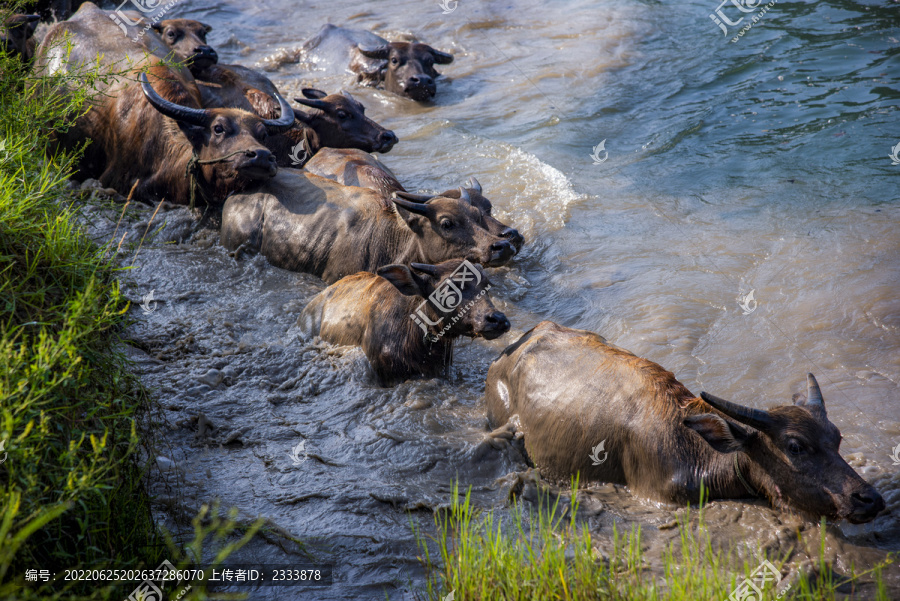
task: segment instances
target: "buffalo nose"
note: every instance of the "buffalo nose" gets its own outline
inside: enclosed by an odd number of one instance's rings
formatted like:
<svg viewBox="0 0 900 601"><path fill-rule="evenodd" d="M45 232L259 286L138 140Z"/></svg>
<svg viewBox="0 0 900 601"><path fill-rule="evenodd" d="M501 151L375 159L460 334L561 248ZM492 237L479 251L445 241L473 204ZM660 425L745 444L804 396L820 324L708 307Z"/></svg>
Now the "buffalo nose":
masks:
<svg viewBox="0 0 900 601"><path fill-rule="evenodd" d="M194 54L197 55L204 56L212 58L217 58L217 54L215 50L211 46L207 45L202 45L194 48Z"/></svg>
<svg viewBox="0 0 900 601"><path fill-rule="evenodd" d="M504 238L510 242L517 247L521 245L524 240L523 236L515 229L510 227L508 227L499 234Z"/></svg>
<svg viewBox="0 0 900 601"><path fill-rule="evenodd" d="M495 265L504 263L513 256L516 252L512 244L507 240L500 240L490 245L491 257L490 264Z"/></svg>
<svg viewBox="0 0 900 601"><path fill-rule="evenodd" d="M490 325L492 329L504 332L508 331L510 328L510 322L503 312L496 311L485 317L486 323Z"/></svg>
<svg viewBox="0 0 900 601"><path fill-rule="evenodd" d="M430 87L434 85L434 81L433 78L427 75L414 75L409 78L409 82L412 87L422 86L426 87Z"/></svg>
<svg viewBox="0 0 900 601"><path fill-rule="evenodd" d="M387 146L392 146L396 144L399 140L393 131L387 130L380 134L379 139L381 143L382 147Z"/></svg>
<svg viewBox="0 0 900 601"><path fill-rule="evenodd" d="M854 493L850 495L854 506L854 513L861 514L872 517L884 509L885 505L883 498L876 491L868 491L864 493Z"/></svg>

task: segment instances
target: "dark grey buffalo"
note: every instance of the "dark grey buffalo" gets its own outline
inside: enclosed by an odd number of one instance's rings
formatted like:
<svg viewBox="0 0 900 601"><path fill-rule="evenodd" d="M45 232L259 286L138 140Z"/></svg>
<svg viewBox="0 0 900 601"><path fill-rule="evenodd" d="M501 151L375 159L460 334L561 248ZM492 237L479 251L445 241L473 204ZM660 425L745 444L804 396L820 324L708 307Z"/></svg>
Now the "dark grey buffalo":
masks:
<svg viewBox="0 0 900 601"><path fill-rule="evenodd" d="M0 28L0 48L7 54L16 56L24 63L29 62L34 54L35 48L34 33L40 19L39 15L19 14L14 14L5 18Z"/></svg>
<svg viewBox="0 0 900 601"><path fill-rule="evenodd" d="M408 193L392 172L380 161L368 153L352 149L338 149L326 148L319 152L305 166L306 170L346 185L364 187L378 191L386 201L395 193L407 200L422 202L427 201L432 196ZM492 217L493 204L483 194L482 185L473 177L466 182L466 186L440 193L438 196L453 198L463 198L482 211L485 227L493 234L509 240L518 253L524 242L524 238L517 230Z"/></svg>
<svg viewBox="0 0 900 601"><path fill-rule="evenodd" d="M389 42L370 32L339 27L327 24L312 38L304 44L302 51L313 62L335 63L344 66L357 75L357 81L363 85L381 87L387 91L419 101L432 100L436 93L436 80L440 75L434 68L435 64L449 64L454 60L452 55L435 49L426 44L413 42Z"/></svg>
<svg viewBox="0 0 900 601"><path fill-rule="evenodd" d="M255 192L236 193L224 205L220 240L228 250L247 249L261 252L274 265L290 270L311 273L330 283L361 271L374 272L377 268L394 263L437 263L456 258L487 266L503 266L516 252L510 242L487 231L481 211L464 200L436 196L427 202L413 202L397 198L393 199L394 206L387 210L381 204L381 195L369 189L341 185L331 180L299 170L285 169Z"/></svg>
<svg viewBox="0 0 900 601"><path fill-rule="evenodd" d="M382 385L391 385L409 378L446 376L452 359L453 341L462 336L495 339L509 330L510 324L505 315L496 310L488 294L491 285L483 269L466 261L457 259L434 265L412 263L408 265L394 264L379 268L376 274L364 272L343 278L314 297L303 311L299 320L301 331L306 338L316 336L335 344L361 346Z"/></svg>
<svg viewBox="0 0 900 601"><path fill-rule="evenodd" d="M608 343L596 333L566 328L544 320L507 349L489 368L486 386L487 412L492 424L516 423L524 435L525 447L532 462L551 478L566 479L578 472L588 480L626 484L639 494L674 503L698 502L702 479L712 499L764 497L777 507L796 510L812 518L846 519L855 523L869 522L886 506L881 496L844 461L839 452L840 432L827 418L822 394L813 375L809 373L806 395L796 394L794 404L768 410L752 409L703 393L697 398L665 368Z"/></svg>

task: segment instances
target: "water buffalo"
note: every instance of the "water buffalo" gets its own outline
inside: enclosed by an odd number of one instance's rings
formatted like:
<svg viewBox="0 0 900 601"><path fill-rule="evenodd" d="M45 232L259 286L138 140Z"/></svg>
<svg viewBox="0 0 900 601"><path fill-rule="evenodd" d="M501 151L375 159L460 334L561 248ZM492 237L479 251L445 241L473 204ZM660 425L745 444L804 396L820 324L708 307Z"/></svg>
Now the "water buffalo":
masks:
<svg viewBox="0 0 900 601"><path fill-rule="evenodd" d="M419 202L427 201L431 196L408 193L392 172L380 161L368 153L353 149L345 150L326 148L315 155L305 166L305 170L346 185L370 188L380 193L386 203L395 192L402 198ZM483 195L482 185L473 177L466 182L465 188L449 190L438 194L443 197L461 198L461 190L465 190L466 197L472 204L483 212L485 226L488 231L510 241L518 253L524 242L524 238L517 230L492 217L492 203Z"/></svg>
<svg viewBox="0 0 900 601"><path fill-rule="evenodd" d="M452 359L453 340L462 336L496 339L509 330L510 324L505 315L495 309L487 293L491 285L482 267L457 259L434 265L414 263L408 265L394 264L379 268L376 274L364 272L346 277L333 284L313 298L302 312L299 322L302 334L307 338L315 336L336 344L361 346L381 383L386 386L417 376L434 377L446 375Z"/></svg>
<svg viewBox="0 0 900 601"><path fill-rule="evenodd" d="M394 133L365 116L365 107L346 92L329 95L320 90L304 88L303 97L295 98L296 102L311 108L309 112L295 109L296 126L283 134L267 138L266 145L276 156L279 166L302 166L323 147L356 148L374 152L389 152L398 141ZM276 86L265 76L251 69L237 65L215 65L195 75L204 107L233 107L252 111L265 118L274 118L278 113L278 105L274 95L278 93Z"/></svg>
<svg viewBox="0 0 900 601"><path fill-rule="evenodd" d="M34 32L40 19L39 15L13 14L5 19L0 30L0 49L9 55L17 56L24 64L32 59L35 49Z"/></svg>
<svg viewBox="0 0 900 601"><path fill-rule="evenodd" d="M259 251L275 266L316 275L330 283L361 271L374 272L377 268L394 263L436 263L461 257L486 266L504 265L516 252L510 242L485 230L482 212L463 199L436 197L422 203L393 198L394 208L387 212L381 205L381 195L369 189L346 186L301 170L285 169L257 191L235 194L228 199L223 210L220 238L223 245L231 250L245 249Z"/></svg>
<svg viewBox="0 0 900 601"><path fill-rule="evenodd" d="M198 90L189 71L163 65L160 58L171 52L163 43L153 54L122 34L106 13L86 2L71 20L52 26L39 48L36 64L39 73L56 74L78 73L86 65L96 64L117 74L98 80L96 89L99 93L88 108L67 131L57 133L60 146L72 148L91 140L82 162L80 175L97 178L105 185L126 192L137 182L136 197L149 200L165 199L186 205L197 194L206 203L220 204L228 194L254 182L272 177L277 169L274 156L262 143L267 135L280 133L290 128L294 121L291 106L280 96L281 113L278 119L264 119L240 109L202 109ZM72 55L67 55L63 41L68 37L73 41ZM122 73L122 67L133 63L135 68ZM142 75L140 84L137 80L142 69L151 76ZM144 40L153 41L154 36L145 36Z"/></svg>
<svg viewBox="0 0 900 601"><path fill-rule="evenodd" d="M579 471L588 480L626 484L637 493L673 503L698 502L702 480L712 499L765 497L776 507L792 509L813 518L846 519L855 523L869 522L886 506L881 496L844 461L839 452L840 432L827 418L821 391L812 373L808 375L807 395L795 395L794 404L767 410L749 408L703 393L698 398L661 366L606 342L596 333L566 328L545 320L508 347L489 369L486 385L487 413L492 424L519 423L530 459L550 478L565 479Z"/></svg>
<svg viewBox="0 0 900 601"><path fill-rule="evenodd" d="M358 82L368 86L381 87L387 91L419 101L432 100L436 93L435 81L440 75L434 68L434 64L450 64L453 60L453 56L422 43L402 42L389 42L367 31L348 29L325 24L317 34L303 45L302 52L312 60L323 60L338 61L343 65L349 65L350 71L356 73Z"/></svg>
<svg viewBox="0 0 900 601"><path fill-rule="evenodd" d="M172 52L174 60L181 62L188 66L195 77L199 74L218 62L217 52L207 43L206 36L212 27L201 22L189 19L168 19L150 25L150 28Z"/></svg>

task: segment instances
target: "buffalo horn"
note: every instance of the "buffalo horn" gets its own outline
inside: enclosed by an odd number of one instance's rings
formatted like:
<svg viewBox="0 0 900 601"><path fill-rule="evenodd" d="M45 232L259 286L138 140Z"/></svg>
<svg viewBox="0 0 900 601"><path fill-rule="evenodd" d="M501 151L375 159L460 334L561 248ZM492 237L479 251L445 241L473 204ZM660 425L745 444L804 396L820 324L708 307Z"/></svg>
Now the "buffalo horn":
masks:
<svg viewBox="0 0 900 601"><path fill-rule="evenodd" d="M482 187L478 180L474 177L470 177L466 182L466 187L473 189L480 194L482 193Z"/></svg>
<svg viewBox="0 0 900 601"><path fill-rule="evenodd" d="M261 119L269 134L277 134L286 132L293 127L295 119L294 111L289 104L279 93L275 92L275 96L279 103L280 107L280 115L278 119Z"/></svg>
<svg viewBox="0 0 900 601"><path fill-rule="evenodd" d="M146 73L141 73L140 80L143 92L149 103L162 114L175 120L197 126L207 126L211 119L211 113L204 109L199 109L182 106L164 99L154 90L149 81Z"/></svg>
<svg viewBox="0 0 900 601"><path fill-rule="evenodd" d="M322 100L318 99L312 99L300 97L295 97L294 99L297 103L313 108L324 111L328 107L328 103Z"/></svg>
<svg viewBox="0 0 900 601"><path fill-rule="evenodd" d="M365 47L358 45L357 47L364 56L374 59L387 59L389 55L390 49L389 45L385 44L377 47ZM436 62L438 62L436 58Z"/></svg>
<svg viewBox="0 0 900 601"><path fill-rule="evenodd" d="M422 272L434 277L439 277L439 271L437 267L433 265L420 263L410 263L410 267L416 271Z"/></svg>
<svg viewBox="0 0 900 601"><path fill-rule="evenodd" d="M468 190L462 187L459 187L460 197L460 199L470 204L472 203L472 200Z"/></svg>
<svg viewBox="0 0 900 601"><path fill-rule="evenodd" d="M414 202L423 203L433 198L433 195L427 195L407 192L405 191L396 191L395 193L397 197L412 201Z"/></svg>
<svg viewBox="0 0 900 601"><path fill-rule="evenodd" d="M392 199L394 203L412 213L423 215L427 217L431 215L433 208L423 203L411 202L398 198L395 192Z"/></svg>
<svg viewBox="0 0 900 601"><path fill-rule="evenodd" d="M701 391L701 398L713 407L733 419L762 431L766 430L772 423L772 419L766 411L746 407L717 397Z"/></svg>
<svg viewBox="0 0 900 601"><path fill-rule="evenodd" d="M823 414L825 411L824 400L820 389L816 379L812 373L808 373L807 377L808 381L807 399L805 405L808 407L821 410Z"/></svg>

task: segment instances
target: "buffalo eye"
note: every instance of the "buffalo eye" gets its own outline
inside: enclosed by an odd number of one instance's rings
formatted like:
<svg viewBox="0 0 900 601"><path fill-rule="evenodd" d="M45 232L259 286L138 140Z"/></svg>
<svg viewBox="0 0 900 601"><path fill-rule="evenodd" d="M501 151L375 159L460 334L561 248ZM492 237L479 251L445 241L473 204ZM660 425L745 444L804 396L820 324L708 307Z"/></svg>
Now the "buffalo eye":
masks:
<svg viewBox="0 0 900 601"><path fill-rule="evenodd" d="M801 444L796 441L792 440L788 444L788 449L789 453L793 456L799 456L805 453L805 450Z"/></svg>
<svg viewBox="0 0 900 601"><path fill-rule="evenodd" d="M336 113L339 119L344 120L348 119L351 116L346 111L342 110L338 110L337 113Z"/></svg>
<svg viewBox="0 0 900 601"><path fill-rule="evenodd" d="M393 65L397 65L399 61L398 61L397 57L392 57L391 60L391 64Z"/></svg>
<svg viewBox="0 0 900 601"><path fill-rule="evenodd" d="M225 130L223 126L221 124L217 124L213 127L213 131L217 134L222 135L220 134L224 134Z"/></svg>
<svg viewBox="0 0 900 601"><path fill-rule="evenodd" d="M446 218L441 220L440 224L442 229L447 230L448 230L452 229L454 225L452 221Z"/></svg>
<svg viewBox="0 0 900 601"><path fill-rule="evenodd" d="M174 39L175 37L175 32L171 30L170 29L167 33L167 37L171 39Z"/></svg>

